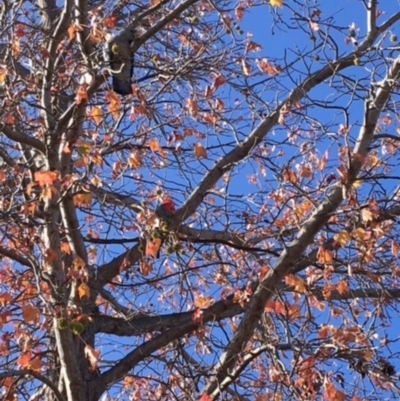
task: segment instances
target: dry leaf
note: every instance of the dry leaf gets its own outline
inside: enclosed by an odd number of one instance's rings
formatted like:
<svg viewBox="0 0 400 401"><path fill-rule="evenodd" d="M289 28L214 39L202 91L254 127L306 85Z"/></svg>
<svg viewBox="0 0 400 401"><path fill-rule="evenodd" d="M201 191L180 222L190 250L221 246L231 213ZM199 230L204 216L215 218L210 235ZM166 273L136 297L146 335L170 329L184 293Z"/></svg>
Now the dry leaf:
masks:
<svg viewBox="0 0 400 401"><path fill-rule="evenodd" d="M85 283L81 283L78 288L77 290L79 298L81 299L84 298L89 298L90 296L90 290L89 286Z"/></svg>
<svg viewBox="0 0 400 401"><path fill-rule="evenodd" d="M58 257L58 253L55 251L49 248L50 249L46 249L45 253L44 251L44 256L47 262L50 263L54 262Z"/></svg>
<svg viewBox="0 0 400 401"><path fill-rule="evenodd" d="M207 308L213 303L213 299L210 297L208 297L201 295L195 297L195 301L194 305L198 308L203 308L201 309Z"/></svg>
<svg viewBox="0 0 400 401"><path fill-rule="evenodd" d="M81 85L78 90L77 92L76 99L76 104L79 105L83 102L88 100L88 95L86 89L84 85Z"/></svg>
<svg viewBox="0 0 400 401"><path fill-rule="evenodd" d="M74 205L78 207L85 206L90 206L92 198L92 194L90 193L81 193L83 194L78 194L73 196L73 201Z"/></svg>
<svg viewBox="0 0 400 401"><path fill-rule="evenodd" d="M141 260L140 262L139 269L141 274L145 277L150 273L153 269L152 265L147 261L145 260Z"/></svg>
<svg viewBox="0 0 400 401"><path fill-rule="evenodd" d="M129 156L127 162L128 160L128 165L132 168L136 169L140 168L142 163L142 159L140 153L137 151L132 151Z"/></svg>
<svg viewBox="0 0 400 401"><path fill-rule="evenodd" d="M241 64L242 62L242 69L245 76L250 76L251 74L251 68L249 64L247 63L245 59L242 59Z"/></svg>
<svg viewBox="0 0 400 401"><path fill-rule="evenodd" d="M40 314L38 308L35 307L30 305L27 305L22 307L22 314L23 320L27 323L31 323L35 325L39 323Z"/></svg>
<svg viewBox="0 0 400 401"><path fill-rule="evenodd" d="M327 401L344 401L345 399L345 394L337 389L336 388L332 383L326 383L325 386L324 396Z"/></svg>
<svg viewBox="0 0 400 401"><path fill-rule="evenodd" d="M270 0L270 5L276 7L282 7L283 5L283 0Z"/></svg>
<svg viewBox="0 0 400 401"><path fill-rule="evenodd" d="M341 247L345 246L350 240L351 238L348 232L346 231L342 231L334 235L334 238L335 244Z"/></svg>
<svg viewBox="0 0 400 401"><path fill-rule="evenodd" d="M153 258L158 258L158 254L162 243L162 240L159 238L155 238L155 239L147 241L146 244L145 256L149 256Z"/></svg>
<svg viewBox="0 0 400 401"><path fill-rule="evenodd" d="M189 114L193 117L199 116L198 115L198 110L197 103L193 100L195 99L188 99L186 100L186 104Z"/></svg>
<svg viewBox="0 0 400 401"><path fill-rule="evenodd" d="M305 293L306 289L306 284L303 279L292 274L285 276L285 283L290 286L295 288L294 289L294 290L301 293Z"/></svg>
<svg viewBox="0 0 400 401"><path fill-rule="evenodd" d="M206 149L200 144L196 144L194 147L194 154L197 160L198 159L207 158L207 156Z"/></svg>
<svg viewBox="0 0 400 401"><path fill-rule="evenodd" d="M60 249L62 253L70 255L71 253L71 249L68 242L62 241L60 244Z"/></svg>
<svg viewBox="0 0 400 401"><path fill-rule="evenodd" d="M215 90L217 89L226 82L225 78L221 75L217 75L219 76L216 76L212 84L212 89Z"/></svg>
<svg viewBox="0 0 400 401"><path fill-rule="evenodd" d="M340 294L342 295L348 293L349 291L348 283L346 281L342 280L341 279L337 285L337 289L339 293Z"/></svg>
<svg viewBox="0 0 400 401"><path fill-rule="evenodd" d="M34 173L34 181L38 183L40 187L50 186L54 184L57 179L58 179L59 175L57 171L39 171Z"/></svg>
<svg viewBox="0 0 400 401"><path fill-rule="evenodd" d="M152 138L149 143L149 147L152 152L158 152L162 150L160 145L158 141L154 138Z"/></svg>
<svg viewBox="0 0 400 401"><path fill-rule="evenodd" d="M15 118L13 114L9 113L4 117L4 120L3 120L6 125L14 125L15 123Z"/></svg>
<svg viewBox="0 0 400 401"><path fill-rule="evenodd" d="M84 353L86 358L88 359L91 366L91 370L95 370L97 366L97 364L99 360L100 352L97 350L96 350L89 345L86 345L84 349Z"/></svg>
<svg viewBox="0 0 400 401"><path fill-rule="evenodd" d="M101 108L96 106L91 109L89 115L93 120L97 126L100 124L103 118L103 113Z"/></svg>
<svg viewBox="0 0 400 401"><path fill-rule="evenodd" d="M68 34L68 37L70 41L73 41L75 39L76 35L76 30L74 25L70 26L69 26L67 30Z"/></svg>
<svg viewBox="0 0 400 401"><path fill-rule="evenodd" d="M363 242L366 236L366 234L365 230L361 227L357 228L358 229L353 230L351 234L354 239L359 242Z"/></svg>

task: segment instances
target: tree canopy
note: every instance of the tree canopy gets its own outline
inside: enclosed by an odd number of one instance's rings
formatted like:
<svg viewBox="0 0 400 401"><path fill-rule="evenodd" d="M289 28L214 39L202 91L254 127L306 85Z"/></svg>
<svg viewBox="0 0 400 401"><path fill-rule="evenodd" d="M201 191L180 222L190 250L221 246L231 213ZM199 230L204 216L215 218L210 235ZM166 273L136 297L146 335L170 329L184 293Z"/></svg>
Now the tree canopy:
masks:
<svg viewBox="0 0 400 401"><path fill-rule="evenodd" d="M60 401L136 400L181 401L256 401L307 400L348 401L400 399L396 367L399 361L399 309L400 193L398 168L400 153L400 80L399 5L397 1L359 0L316 1L312 0L4 0L0 5L0 307L0 392L3 400ZM134 31L130 60L126 45L118 67L134 66L130 92L124 76L124 97L112 91L112 78L123 72L110 70L103 48L119 54L106 37L125 38Z"/></svg>

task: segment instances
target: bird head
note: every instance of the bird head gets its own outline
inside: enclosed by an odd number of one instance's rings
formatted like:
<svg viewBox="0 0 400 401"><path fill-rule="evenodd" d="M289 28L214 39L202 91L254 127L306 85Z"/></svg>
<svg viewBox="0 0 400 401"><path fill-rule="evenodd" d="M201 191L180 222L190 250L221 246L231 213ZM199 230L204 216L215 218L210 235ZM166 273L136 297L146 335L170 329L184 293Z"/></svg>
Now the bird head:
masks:
<svg viewBox="0 0 400 401"><path fill-rule="evenodd" d="M116 55L119 53L118 45L114 43L115 44L112 44L111 48L111 52Z"/></svg>
<svg viewBox="0 0 400 401"><path fill-rule="evenodd" d="M167 198L166 199L165 198L161 204L161 205L166 212L171 215L175 213L175 207L171 199Z"/></svg>

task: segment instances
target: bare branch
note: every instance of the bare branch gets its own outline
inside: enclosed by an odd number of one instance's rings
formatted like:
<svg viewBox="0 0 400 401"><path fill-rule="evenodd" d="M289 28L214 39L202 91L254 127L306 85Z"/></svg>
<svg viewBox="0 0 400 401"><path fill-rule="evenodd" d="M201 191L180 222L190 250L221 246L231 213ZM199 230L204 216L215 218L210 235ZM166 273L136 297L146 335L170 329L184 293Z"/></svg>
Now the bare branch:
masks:
<svg viewBox="0 0 400 401"><path fill-rule="evenodd" d="M31 267L32 265L32 263L27 259L17 254L9 249L3 248L5 247L0 246L0 255L1 255L17 262L24 266Z"/></svg>
<svg viewBox="0 0 400 401"><path fill-rule="evenodd" d="M216 399L225 388L222 384L240 356L247 342L251 336L269 298L275 293L275 289L281 280L285 276L300 257L304 250L311 242L318 231L326 222L343 200L343 189L341 184L336 184L326 198L303 225L294 241L285 250L277 261L274 268L259 285L250 302L242 320L232 340L221 358L215 370L216 376L206 387L205 391L212 399ZM390 96L390 90L394 85L399 76L400 68L400 57L394 62L376 95L374 103L366 102L365 107L364 122L354 149L353 158L350 165L347 185L351 186L355 180L373 140L374 131L380 114ZM320 79L323 71L328 72L325 67L307 80L288 97L297 98L312 88L311 82L316 79L320 82L327 78ZM342 65L339 60L337 67L341 69L349 65L345 58ZM292 95L297 92L297 96Z"/></svg>
<svg viewBox="0 0 400 401"><path fill-rule="evenodd" d="M158 329L162 331L160 335L138 347L129 353L119 362L112 368L107 371L102 375L101 382L106 387L112 383L118 381L138 363L149 356L153 352L165 346L171 342L194 330L200 325L234 316L244 311L241 306L233 301L234 297L231 296L226 299L218 302L206 309L202 310L201 319L199 322L194 315L195 311L175 314L165 316L165 321L162 321L160 316L144 318L137 318L138 321L148 322L152 328L160 325ZM132 333L135 328L125 323L125 328L128 332ZM138 328L136 333L142 333L146 323L143 323L142 331ZM164 331L162 327L170 328ZM118 330L115 323L114 324L115 330ZM109 327L104 324L103 329ZM138 323L133 323L136 327ZM108 318L108 324L111 323Z"/></svg>
<svg viewBox="0 0 400 401"><path fill-rule="evenodd" d="M0 372L0 379L4 379L10 377L22 377L31 376L40 381L50 388L54 394L58 401L66 401L54 383L53 383L46 377L41 374L36 372L32 370L26 370L28 369L24 370L9 370L4 372Z"/></svg>
<svg viewBox="0 0 400 401"><path fill-rule="evenodd" d="M41 141L35 138L29 136L23 133L15 131L11 128L3 123L0 123L0 132L1 132L8 138L13 141L27 145L32 147L38 150L43 153L45 152L45 147Z"/></svg>

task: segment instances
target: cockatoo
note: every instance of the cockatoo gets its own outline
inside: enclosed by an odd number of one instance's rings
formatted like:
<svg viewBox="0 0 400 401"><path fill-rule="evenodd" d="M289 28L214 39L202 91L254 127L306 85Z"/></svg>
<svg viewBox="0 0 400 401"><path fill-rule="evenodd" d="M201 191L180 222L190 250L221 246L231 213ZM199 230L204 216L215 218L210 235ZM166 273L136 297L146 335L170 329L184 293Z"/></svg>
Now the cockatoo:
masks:
<svg viewBox="0 0 400 401"><path fill-rule="evenodd" d="M118 34L114 36L108 34L106 38L107 40L105 48L104 57L108 62L113 81L113 90L120 95L125 96L132 93L131 80L133 73L134 61L131 46L135 38L135 30L132 28L126 28Z"/></svg>

